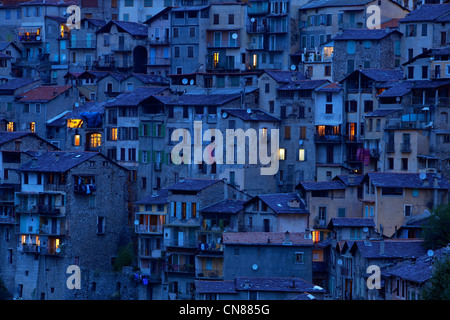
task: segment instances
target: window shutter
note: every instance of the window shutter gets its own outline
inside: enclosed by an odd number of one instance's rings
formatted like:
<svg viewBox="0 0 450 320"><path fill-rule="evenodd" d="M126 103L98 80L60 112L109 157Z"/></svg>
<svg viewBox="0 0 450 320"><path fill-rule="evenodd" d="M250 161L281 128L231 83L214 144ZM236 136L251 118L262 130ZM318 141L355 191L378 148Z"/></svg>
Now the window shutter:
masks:
<svg viewBox="0 0 450 320"><path fill-rule="evenodd" d="M140 163L142 163L142 155L143 151L141 150L139 150L138 161Z"/></svg>
<svg viewBox="0 0 450 320"><path fill-rule="evenodd" d="M142 137L143 135L143 124L140 124L139 127L139 136Z"/></svg>
<svg viewBox="0 0 450 320"><path fill-rule="evenodd" d="M147 136L151 137L149 136L151 136L151 132L152 124L147 124Z"/></svg>

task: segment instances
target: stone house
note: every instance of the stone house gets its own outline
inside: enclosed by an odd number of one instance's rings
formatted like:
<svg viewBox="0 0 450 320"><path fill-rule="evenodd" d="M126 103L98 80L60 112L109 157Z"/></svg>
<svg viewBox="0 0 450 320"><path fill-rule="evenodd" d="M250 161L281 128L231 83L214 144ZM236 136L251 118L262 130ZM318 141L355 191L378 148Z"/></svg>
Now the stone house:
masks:
<svg viewBox="0 0 450 320"><path fill-rule="evenodd" d="M399 227L405 224L408 220L423 214L438 205L447 203L448 189L448 181L442 175L435 173L401 173L379 172L370 172L365 175L362 182L364 188L362 200L363 210L363 217L374 219L376 226L382 225L383 231L382 235L392 236ZM381 229L376 231L381 233Z"/></svg>
<svg viewBox="0 0 450 320"><path fill-rule="evenodd" d="M312 281L312 254L313 242L301 232L295 232L291 233L287 232L232 232L223 234L224 254L224 280L233 280L239 277L254 277L263 278L276 276L279 277L296 277L304 280L310 282Z"/></svg>
<svg viewBox="0 0 450 320"><path fill-rule="evenodd" d="M134 22L120 21L110 21L96 31L97 37L97 56L93 63L93 68L97 70L102 70L120 72L127 72L132 71L138 73L146 73L146 66L148 55L146 44L148 39L148 30L147 25Z"/></svg>
<svg viewBox="0 0 450 320"><path fill-rule="evenodd" d="M109 275L113 269L119 246L124 246L131 240L129 226L130 220L127 214L128 195L126 187L127 171L101 154L93 152L77 152L51 151L41 155L37 155L19 168L21 179L21 190L15 194L16 211L18 222L19 237L14 294L25 299L108 299L116 290L120 291L120 284L112 280L108 286ZM70 265L75 265L81 268L83 295L60 284L67 279L66 268ZM105 208L104 203L112 204Z"/></svg>
<svg viewBox="0 0 450 320"><path fill-rule="evenodd" d="M261 194L254 197L245 204L244 223L241 230L247 232L284 232L288 231L292 233L295 232L304 232L309 229L309 213L306 209L303 202L297 194L293 193L282 193L278 194Z"/></svg>

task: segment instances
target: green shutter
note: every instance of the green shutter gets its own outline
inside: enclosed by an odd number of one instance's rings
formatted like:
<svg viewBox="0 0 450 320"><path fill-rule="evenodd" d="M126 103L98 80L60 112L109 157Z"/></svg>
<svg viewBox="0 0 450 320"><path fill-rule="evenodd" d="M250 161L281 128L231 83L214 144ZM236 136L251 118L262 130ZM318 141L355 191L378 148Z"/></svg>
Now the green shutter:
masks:
<svg viewBox="0 0 450 320"><path fill-rule="evenodd" d="M151 134L151 130L152 124L147 124L147 136L149 136L150 138Z"/></svg>
<svg viewBox="0 0 450 320"><path fill-rule="evenodd" d="M138 162L141 163L142 163L142 152L144 151L140 150L139 151L138 158Z"/></svg>
<svg viewBox="0 0 450 320"><path fill-rule="evenodd" d="M152 162L155 162L156 158L156 152L154 149L152 152Z"/></svg>
<svg viewBox="0 0 450 320"><path fill-rule="evenodd" d="M142 137L143 135L143 124L140 124L139 127L139 136Z"/></svg>
<svg viewBox="0 0 450 320"><path fill-rule="evenodd" d="M151 125L153 126L153 132L152 130L153 134L153 137L156 137L157 129L156 131L157 125L155 124Z"/></svg>
<svg viewBox="0 0 450 320"><path fill-rule="evenodd" d="M165 137L165 124L162 124L162 128L161 137Z"/></svg>

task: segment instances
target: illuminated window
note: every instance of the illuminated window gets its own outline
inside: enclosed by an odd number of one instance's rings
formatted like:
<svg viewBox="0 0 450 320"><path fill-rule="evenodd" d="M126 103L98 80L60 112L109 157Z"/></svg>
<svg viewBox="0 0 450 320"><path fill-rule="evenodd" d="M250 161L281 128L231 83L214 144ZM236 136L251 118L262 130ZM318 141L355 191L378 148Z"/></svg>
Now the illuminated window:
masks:
<svg viewBox="0 0 450 320"><path fill-rule="evenodd" d="M95 134L91 134L90 139L90 146L91 148L95 148L101 146L101 134L99 133L93 133Z"/></svg>
<svg viewBox="0 0 450 320"><path fill-rule="evenodd" d="M33 134L34 133L36 132L35 123L36 122L31 122L30 125L30 130Z"/></svg>
<svg viewBox="0 0 450 320"><path fill-rule="evenodd" d="M299 161L305 161L305 149L299 149Z"/></svg>
<svg viewBox="0 0 450 320"><path fill-rule="evenodd" d="M258 64L258 58L257 54L253 54L252 59L252 64L254 68L256 68Z"/></svg>
<svg viewBox="0 0 450 320"><path fill-rule="evenodd" d="M13 132L14 130L14 122L8 122L7 127L7 131L9 132Z"/></svg>
<svg viewBox="0 0 450 320"><path fill-rule="evenodd" d="M219 54L218 52L214 52L213 55L213 60L214 68L216 68L219 62Z"/></svg>
<svg viewBox="0 0 450 320"><path fill-rule="evenodd" d="M70 128L80 128L82 125L83 124L83 120L79 119L68 119L67 123L67 127Z"/></svg>
<svg viewBox="0 0 450 320"><path fill-rule="evenodd" d="M285 160L286 156L286 149L282 148L281 148L279 150L279 159L281 160Z"/></svg>
<svg viewBox="0 0 450 320"><path fill-rule="evenodd" d="M318 243L320 238L320 232L318 231L312 231L312 239L314 243Z"/></svg>
<svg viewBox="0 0 450 320"><path fill-rule="evenodd" d="M81 136L78 134L77 133L74 137L74 146L80 146L81 144Z"/></svg>
<svg viewBox="0 0 450 320"><path fill-rule="evenodd" d="M113 141L117 141L118 129L116 128L111 128L111 140Z"/></svg>
<svg viewBox="0 0 450 320"><path fill-rule="evenodd" d="M325 134L325 126L323 125L321 125L317 127L317 132L320 136L324 136Z"/></svg>
<svg viewBox="0 0 450 320"><path fill-rule="evenodd" d="M60 27L60 34L61 38L64 38L64 27L62 24Z"/></svg>

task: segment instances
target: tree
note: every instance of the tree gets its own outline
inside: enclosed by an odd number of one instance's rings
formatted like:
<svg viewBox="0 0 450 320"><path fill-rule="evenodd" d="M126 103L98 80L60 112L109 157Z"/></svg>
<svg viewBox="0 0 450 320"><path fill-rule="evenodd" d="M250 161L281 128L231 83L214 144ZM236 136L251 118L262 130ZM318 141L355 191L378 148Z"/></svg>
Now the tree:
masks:
<svg viewBox="0 0 450 320"><path fill-rule="evenodd" d="M432 276L422 291L422 299L427 300L450 300L450 259L448 256L444 256L437 260L436 260L433 266Z"/></svg>
<svg viewBox="0 0 450 320"><path fill-rule="evenodd" d="M450 204L438 206L427 220L427 221L423 226L423 233L424 243L427 248L434 250L438 248L447 246L450 242Z"/></svg>
<svg viewBox="0 0 450 320"><path fill-rule="evenodd" d="M116 271L120 272L124 266L131 266L135 260L135 256L133 248L133 244L134 243L130 242L128 244L124 246L120 246L118 249L118 253L117 257L113 266L113 270Z"/></svg>

